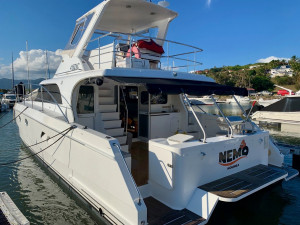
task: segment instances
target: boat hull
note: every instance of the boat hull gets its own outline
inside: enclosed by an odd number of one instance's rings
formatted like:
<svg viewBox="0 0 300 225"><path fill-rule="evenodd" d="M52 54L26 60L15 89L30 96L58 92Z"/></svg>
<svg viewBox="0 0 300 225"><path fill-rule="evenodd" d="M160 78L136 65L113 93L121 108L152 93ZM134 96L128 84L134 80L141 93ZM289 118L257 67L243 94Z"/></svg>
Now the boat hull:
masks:
<svg viewBox="0 0 300 225"><path fill-rule="evenodd" d="M118 145L118 141L98 132L88 129L84 129L79 125L59 140L61 131L68 129L71 125L59 119L51 117L42 112L28 107L16 121L18 126L21 139L30 149L52 172L78 195L92 206L94 212L98 212L99 215L103 215L104 219L114 224L139 224L143 221L147 221L147 209L137 190L123 157L119 149L114 145ZM16 116L25 109L25 105L17 104L14 109ZM41 143L34 146L32 146L37 143ZM51 138L56 135L57 137Z"/></svg>

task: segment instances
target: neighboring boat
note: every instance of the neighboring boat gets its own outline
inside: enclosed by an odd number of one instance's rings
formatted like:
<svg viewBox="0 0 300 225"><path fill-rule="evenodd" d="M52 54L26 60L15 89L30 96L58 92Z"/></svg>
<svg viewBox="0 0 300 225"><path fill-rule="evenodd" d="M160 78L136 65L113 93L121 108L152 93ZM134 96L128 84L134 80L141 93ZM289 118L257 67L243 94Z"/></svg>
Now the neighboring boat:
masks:
<svg viewBox="0 0 300 225"><path fill-rule="evenodd" d="M181 46L174 49L192 48L180 55L202 51L198 48L165 39L169 23L177 16L175 12L156 4L142 0L106 0L77 20L74 32L62 55L63 59L53 78L41 82L41 86L25 98L22 103L16 103L14 109L21 139L44 164L79 197L84 200L99 217L113 224L206 224L211 216L218 201L233 202L240 200L276 182L296 176L298 172L292 169L286 170L283 166L283 156L277 147L270 142L268 132L261 130L249 120L238 117L225 117L220 108L221 117L203 112L195 112L185 94L199 96L216 94L221 95L247 95L247 90L217 84L212 78L180 71L174 66L160 67L168 61L178 60L180 53L170 55L164 52L163 46L166 42L170 51L172 44ZM157 36L149 37L149 30L155 27Z"/></svg>
<svg viewBox="0 0 300 225"><path fill-rule="evenodd" d="M196 105L213 105L214 103L213 99L209 96L195 97L197 96L191 96L187 97L190 99L191 104ZM216 98L215 98L216 100L218 99Z"/></svg>
<svg viewBox="0 0 300 225"><path fill-rule="evenodd" d="M282 99L276 102L253 113L252 118L257 121L262 123L266 122L267 123L276 123L280 125L281 129L281 130L293 132L299 132L300 128L300 96L295 95L293 96L290 95L286 96Z"/></svg>
<svg viewBox="0 0 300 225"><path fill-rule="evenodd" d="M266 107L274 103L279 101L281 99L266 99L260 98L257 102L258 104L263 106Z"/></svg>
<svg viewBox="0 0 300 225"><path fill-rule="evenodd" d="M16 99L16 95L12 93L5 93L7 94L3 94L3 97L1 101L1 105L3 105L7 108L8 106L8 108L12 108L17 100Z"/></svg>
<svg viewBox="0 0 300 225"><path fill-rule="evenodd" d="M247 96L241 96L235 95L234 97L237 99L235 100L233 97L228 99L226 99L226 103L233 104L237 104L236 100L240 103L241 104L245 105L246 104L250 104L250 98Z"/></svg>

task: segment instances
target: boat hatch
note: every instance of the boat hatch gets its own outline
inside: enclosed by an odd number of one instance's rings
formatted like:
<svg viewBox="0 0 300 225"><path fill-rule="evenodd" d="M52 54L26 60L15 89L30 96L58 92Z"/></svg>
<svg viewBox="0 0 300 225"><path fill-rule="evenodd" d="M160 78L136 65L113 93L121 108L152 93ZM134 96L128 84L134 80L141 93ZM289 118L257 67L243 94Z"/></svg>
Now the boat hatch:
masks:
<svg viewBox="0 0 300 225"><path fill-rule="evenodd" d="M227 202L234 202L240 200L257 191L287 177L288 173L284 170L277 167L261 165L258 165L226 177L217 180L203 185L198 188L211 193L215 195L219 196L219 200Z"/></svg>

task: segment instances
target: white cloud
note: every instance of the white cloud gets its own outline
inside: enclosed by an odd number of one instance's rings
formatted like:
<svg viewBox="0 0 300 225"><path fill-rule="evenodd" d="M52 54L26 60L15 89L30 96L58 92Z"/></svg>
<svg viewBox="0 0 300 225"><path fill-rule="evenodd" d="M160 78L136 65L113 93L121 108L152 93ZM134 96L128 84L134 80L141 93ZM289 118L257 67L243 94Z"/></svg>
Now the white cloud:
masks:
<svg viewBox="0 0 300 225"><path fill-rule="evenodd" d="M46 73L46 62L45 51L40 49L33 49L28 52L29 66L29 71L31 79L44 78ZM14 60L14 67L15 79L27 79L27 55L26 51L22 51L19 53L19 57ZM62 50L59 49L54 52L52 51L47 51L50 74L53 76L55 72L61 61L61 55L60 55ZM1 64L0 67L0 78L11 78L11 65L5 65Z"/></svg>
<svg viewBox="0 0 300 225"><path fill-rule="evenodd" d="M291 59L287 58L283 58L281 57L269 56L271 57L263 58L256 61L259 63L268 63L272 61L273 60L281 60L279 61L283 60L288 61Z"/></svg>

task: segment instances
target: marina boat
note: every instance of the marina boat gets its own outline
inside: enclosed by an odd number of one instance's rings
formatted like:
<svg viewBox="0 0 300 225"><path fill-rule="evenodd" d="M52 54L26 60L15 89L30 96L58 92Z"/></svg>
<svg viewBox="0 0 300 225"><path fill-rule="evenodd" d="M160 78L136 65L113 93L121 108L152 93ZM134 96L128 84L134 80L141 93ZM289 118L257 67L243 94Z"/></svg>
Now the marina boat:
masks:
<svg viewBox="0 0 300 225"><path fill-rule="evenodd" d="M6 93L8 94L3 94L3 97L1 101L1 105L5 105L5 107L7 107L12 108L14 105L16 101L16 95L12 93Z"/></svg>
<svg viewBox="0 0 300 225"><path fill-rule="evenodd" d="M222 95L248 95L246 90L217 84L212 78L180 71L179 61L172 63L173 60L180 60L180 54L200 52L199 48L166 39L167 30L171 21L177 17L177 13L154 3L141 0L106 0L85 14L76 21L75 29L62 55L62 61L53 78L42 81L36 90L15 104L14 109L20 137L42 163L82 200L90 206L91 211L100 218L111 224L206 224L219 201L230 202L238 201L270 185L296 176L299 172L283 166L283 156L277 147L270 142L269 133L260 129L247 118L235 117L225 117L220 108L221 116L214 115L194 110L187 95L203 96L209 94L213 100L213 94ZM181 52L186 46L187 52L173 53L171 45Z"/></svg>
<svg viewBox="0 0 300 225"><path fill-rule="evenodd" d="M190 96L188 97L192 104L195 105L213 105L214 103L214 102L210 96L194 97L196 96ZM217 100L217 98L214 99Z"/></svg>
<svg viewBox="0 0 300 225"><path fill-rule="evenodd" d="M226 103L233 104L237 104L237 101L239 104L246 105L250 104L250 98L248 96L244 96L234 95L234 97L226 99Z"/></svg>
<svg viewBox="0 0 300 225"><path fill-rule="evenodd" d="M253 119L259 123L263 124L264 123L268 123L277 124L281 131L294 132L299 133L300 123L300 96L296 95L287 95L286 97L268 106L263 108L260 110L253 113L252 118Z"/></svg>
<svg viewBox="0 0 300 225"><path fill-rule="evenodd" d="M258 104L263 106L266 107L274 103L279 101L281 99L265 99L261 98L257 101L258 103Z"/></svg>

